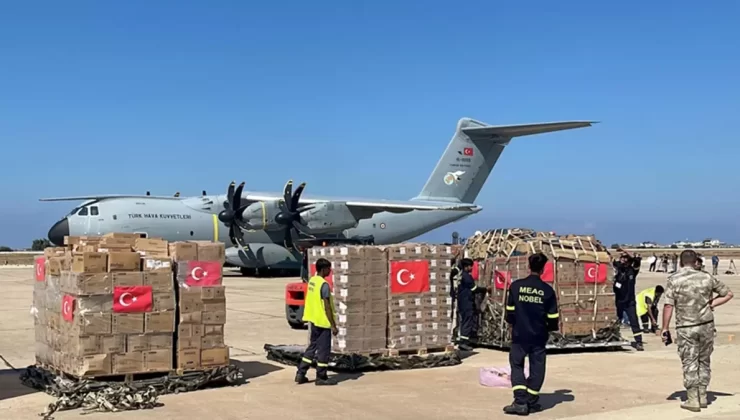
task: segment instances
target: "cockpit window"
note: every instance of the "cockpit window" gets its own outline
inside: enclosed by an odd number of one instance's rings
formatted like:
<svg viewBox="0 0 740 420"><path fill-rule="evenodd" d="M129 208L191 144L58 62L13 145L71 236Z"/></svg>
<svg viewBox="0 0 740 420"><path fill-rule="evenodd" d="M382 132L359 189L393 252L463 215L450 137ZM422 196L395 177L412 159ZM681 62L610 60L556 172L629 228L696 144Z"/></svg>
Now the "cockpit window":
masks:
<svg viewBox="0 0 740 420"><path fill-rule="evenodd" d="M74 207L76 208L72 209L68 215L69 216L73 215L77 213L79 211L80 207Z"/></svg>
<svg viewBox="0 0 740 420"><path fill-rule="evenodd" d="M87 216L88 214L88 208L86 207L82 207L78 213L79 216Z"/></svg>
<svg viewBox="0 0 740 420"><path fill-rule="evenodd" d="M98 207L96 206L91 206L90 209L90 215L93 216L98 216L99 214Z"/></svg>

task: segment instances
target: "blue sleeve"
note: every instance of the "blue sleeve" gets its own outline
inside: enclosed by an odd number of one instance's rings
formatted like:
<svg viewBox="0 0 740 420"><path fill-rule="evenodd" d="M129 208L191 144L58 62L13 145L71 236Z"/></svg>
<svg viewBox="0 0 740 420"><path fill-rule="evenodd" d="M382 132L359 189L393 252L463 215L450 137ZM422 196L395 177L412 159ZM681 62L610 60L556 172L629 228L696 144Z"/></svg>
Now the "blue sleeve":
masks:
<svg viewBox="0 0 740 420"><path fill-rule="evenodd" d="M469 273L465 272L464 274L463 272L462 278L460 283L460 287L466 289L471 290L475 290L476 286L476 284L473 278Z"/></svg>
<svg viewBox="0 0 740 420"><path fill-rule="evenodd" d="M321 288L320 294L322 299L329 299L331 294L330 288L328 283L324 283Z"/></svg>

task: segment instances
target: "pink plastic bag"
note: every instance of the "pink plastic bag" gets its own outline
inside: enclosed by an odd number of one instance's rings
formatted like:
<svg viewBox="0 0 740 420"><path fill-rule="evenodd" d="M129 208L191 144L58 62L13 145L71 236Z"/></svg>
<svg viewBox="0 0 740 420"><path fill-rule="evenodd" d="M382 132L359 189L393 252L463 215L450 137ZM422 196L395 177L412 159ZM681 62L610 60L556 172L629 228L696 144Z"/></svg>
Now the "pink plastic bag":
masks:
<svg viewBox="0 0 740 420"><path fill-rule="evenodd" d="M509 366L500 368L496 367L488 367L480 368L479 373L479 380L480 384L487 387L500 388L511 388L511 381L510 377L511 371ZM525 366L525 376L529 376L528 366Z"/></svg>

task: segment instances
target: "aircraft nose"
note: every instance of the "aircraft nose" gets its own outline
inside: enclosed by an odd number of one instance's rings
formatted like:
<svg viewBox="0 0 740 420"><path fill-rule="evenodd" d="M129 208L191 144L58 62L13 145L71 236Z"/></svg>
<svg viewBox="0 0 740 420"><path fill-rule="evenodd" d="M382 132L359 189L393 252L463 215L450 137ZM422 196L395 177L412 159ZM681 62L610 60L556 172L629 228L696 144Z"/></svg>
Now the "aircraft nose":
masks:
<svg viewBox="0 0 740 420"><path fill-rule="evenodd" d="M53 225L49 231L48 236L50 242L57 246L64 246L64 237L69 235L69 223L67 218L64 218Z"/></svg>

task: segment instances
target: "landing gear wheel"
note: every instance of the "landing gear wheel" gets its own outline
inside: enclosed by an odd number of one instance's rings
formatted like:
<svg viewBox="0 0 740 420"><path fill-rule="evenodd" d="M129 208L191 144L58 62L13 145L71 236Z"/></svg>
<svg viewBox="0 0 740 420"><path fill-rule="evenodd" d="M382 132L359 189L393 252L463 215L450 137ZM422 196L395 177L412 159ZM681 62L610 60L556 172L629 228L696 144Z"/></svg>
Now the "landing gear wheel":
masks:
<svg viewBox="0 0 740 420"><path fill-rule="evenodd" d="M255 272L256 270L252 268L242 267L240 269L242 276L248 276L253 277L255 276Z"/></svg>

